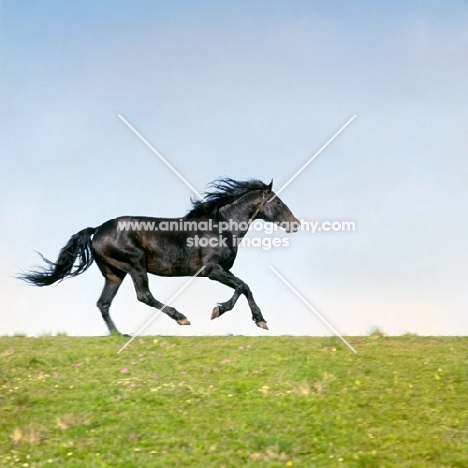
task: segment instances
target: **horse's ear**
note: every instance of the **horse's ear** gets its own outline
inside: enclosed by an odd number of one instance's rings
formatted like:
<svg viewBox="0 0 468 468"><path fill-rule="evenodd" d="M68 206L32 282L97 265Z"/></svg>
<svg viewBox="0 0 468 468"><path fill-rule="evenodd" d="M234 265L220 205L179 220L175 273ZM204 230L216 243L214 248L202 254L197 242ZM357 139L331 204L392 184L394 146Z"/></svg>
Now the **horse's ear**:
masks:
<svg viewBox="0 0 468 468"><path fill-rule="evenodd" d="M273 182L273 178L270 183L267 187L267 188L270 192L272 190Z"/></svg>

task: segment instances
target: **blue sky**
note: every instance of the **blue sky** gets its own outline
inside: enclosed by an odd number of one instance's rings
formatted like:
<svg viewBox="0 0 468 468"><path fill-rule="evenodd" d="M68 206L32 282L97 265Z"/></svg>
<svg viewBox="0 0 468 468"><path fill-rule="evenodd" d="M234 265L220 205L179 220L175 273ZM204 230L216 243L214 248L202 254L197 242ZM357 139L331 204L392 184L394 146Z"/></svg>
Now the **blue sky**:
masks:
<svg viewBox="0 0 468 468"><path fill-rule="evenodd" d="M0 100L0 170L2 231L0 257L1 334L60 332L82 335L107 333L96 305L103 283L97 267L56 287L39 289L20 284L13 275L40 263L34 249L52 259L73 233L120 215L179 216L189 210L191 192L117 117L121 114L200 191L216 177L273 179L278 189L354 114L358 117L281 195L297 217L309 220L353 220L357 225L354 233L299 233L290 237L290 247L271 250L243 249L232 271L250 285L273 334L329 334L329 330L269 271L268 264L280 271L341 334L365 334L376 325L389 333L468 334L467 291L468 109L468 4L464 2L342 2L270 1L50 2L0 2ZM263 334L251 321L246 301L242 298L233 311L214 322L208 320L213 306L231 296L228 288L203 279L195 280L173 304L191 319L193 326L182 328L161 314L147 330L152 334ZM155 312L137 302L131 283L127 278L110 311L120 329L131 333ZM151 277L151 290L160 301L168 300L187 280Z"/></svg>

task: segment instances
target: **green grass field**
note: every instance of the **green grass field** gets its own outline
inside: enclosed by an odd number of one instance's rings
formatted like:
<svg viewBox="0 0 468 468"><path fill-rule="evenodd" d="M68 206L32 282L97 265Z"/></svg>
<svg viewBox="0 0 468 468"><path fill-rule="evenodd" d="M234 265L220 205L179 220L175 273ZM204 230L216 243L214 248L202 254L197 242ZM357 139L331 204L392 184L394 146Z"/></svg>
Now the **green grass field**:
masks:
<svg viewBox="0 0 468 468"><path fill-rule="evenodd" d="M392 337L376 336L348 338L358 352L354 354L337 338L291 337L139 337L118 356L117 352L127 339L119 337L76 338L63 336L34 338L0 337L0 435L0 466L45 467L255 467L468 467L468 337Z"/></svg>

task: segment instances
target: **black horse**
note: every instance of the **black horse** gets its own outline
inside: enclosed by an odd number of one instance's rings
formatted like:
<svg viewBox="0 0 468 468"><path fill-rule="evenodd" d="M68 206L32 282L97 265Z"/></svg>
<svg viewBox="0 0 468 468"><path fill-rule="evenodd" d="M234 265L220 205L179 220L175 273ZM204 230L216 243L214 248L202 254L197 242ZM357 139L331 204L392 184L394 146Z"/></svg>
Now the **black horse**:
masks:
<svg viewBox="0 0 468 468"><path fill-rule="evenodd" d="M215 280L234 289L234 294L227 302L221 303L213 309L211 319L216 318L233 308L240 295L245 294L257 327L268 329L266 322L247 284L230 272L236 257L240 240L245 236L252 220L260 219L278 224L289 232L297 231L299 223L290 210L272 191L272 181L268 186L259 180L239 181L224 177L210 184L203 201L192 201L193 206L186 216L179 218L122 217L110 220L96 228L87 228L74 235L60 252L57 261L53 262L42 257L48 266L22 275L21 279L38 286L46 286L80 274L87 270L95 260L105 279L105 285L97 304L111 333L120 334L109 315L109 308L125 276L129 274L133 281L138 300L152 307L160 309L180 325L190 325L189 320L174 308L163 304L154 298L148 287L148 273L163 276L192 276L199 272L199 276Z"/></svg>

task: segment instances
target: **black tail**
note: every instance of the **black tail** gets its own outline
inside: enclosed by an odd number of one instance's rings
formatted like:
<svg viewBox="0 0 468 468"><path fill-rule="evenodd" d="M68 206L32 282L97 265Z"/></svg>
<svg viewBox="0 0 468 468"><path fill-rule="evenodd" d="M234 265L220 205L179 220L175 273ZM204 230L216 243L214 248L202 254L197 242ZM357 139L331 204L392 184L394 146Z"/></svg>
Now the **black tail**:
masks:
<svg viewBox="0 0 468 468"><path fill-rule="evenodd" d="M86 228L71 237L67 244L60 252L57 260L55 263L45 258L40 254L47 265L41 269L19 276L19 278L31 284L38 286L47 286L63 280L68 277L75 277L87 270L94 261L91 250L91 236L96 230L96 228Z"/></svg>

